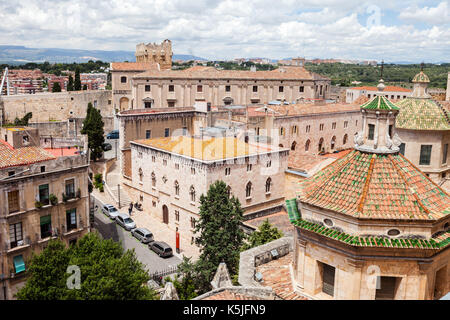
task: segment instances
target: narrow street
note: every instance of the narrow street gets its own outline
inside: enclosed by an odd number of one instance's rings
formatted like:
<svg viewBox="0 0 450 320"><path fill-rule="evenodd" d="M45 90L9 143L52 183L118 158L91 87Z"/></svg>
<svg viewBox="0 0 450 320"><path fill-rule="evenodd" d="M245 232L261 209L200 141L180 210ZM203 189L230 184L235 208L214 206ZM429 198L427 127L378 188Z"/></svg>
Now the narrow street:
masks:
<svg viewBox="0 0 450 320"><path fill-rule="evenodd" d="M162 258L149 249L148 245L142 243L132 236L131 232L127 231L118 225L108 217L102 213L101 209L102 202L94 197L95 196L91 194L94 198L94 204L99 207L95 212L95 217L94 228L99 231L101 236L106 239L111 239L117 242L121 242L124 249L134 249L138 260L142 262L150 273L158 272L177 265L182 261L179 258L175 256L168 258ZM119 211L126 212L123 209Z"/></svg>

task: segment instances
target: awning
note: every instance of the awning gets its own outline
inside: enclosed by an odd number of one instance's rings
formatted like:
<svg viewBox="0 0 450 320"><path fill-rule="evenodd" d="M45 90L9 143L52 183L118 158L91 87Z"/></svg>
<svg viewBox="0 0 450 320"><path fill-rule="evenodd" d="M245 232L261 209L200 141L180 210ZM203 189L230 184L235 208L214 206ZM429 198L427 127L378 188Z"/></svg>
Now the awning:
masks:
<svg viewBox="0 0 450 320"><path fill-rule="evenodd" d="M15 256L13 260L14 260L15 273L19 273L25 271L25 264L22 255L17 255L19 256Z"/></svg>
<svg viewBox="0 0 450 320"><path fill-rule="evenodd" d="M50 224L51 222L51 215L47 215L49 216L44 216L40 218L40 225Z"/></svg>

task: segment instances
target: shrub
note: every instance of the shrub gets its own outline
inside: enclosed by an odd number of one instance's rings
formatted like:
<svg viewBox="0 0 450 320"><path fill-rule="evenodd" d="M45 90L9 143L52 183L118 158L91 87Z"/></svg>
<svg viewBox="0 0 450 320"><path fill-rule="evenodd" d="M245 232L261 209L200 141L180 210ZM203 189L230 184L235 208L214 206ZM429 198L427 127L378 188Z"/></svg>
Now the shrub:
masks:
<svg viewBox="0 0 450 320"><path fill-rule="evenodd" d="M49 196L49 200L52 205L57 205L58 203L58 199L54 194L50 194Z"/></svg>

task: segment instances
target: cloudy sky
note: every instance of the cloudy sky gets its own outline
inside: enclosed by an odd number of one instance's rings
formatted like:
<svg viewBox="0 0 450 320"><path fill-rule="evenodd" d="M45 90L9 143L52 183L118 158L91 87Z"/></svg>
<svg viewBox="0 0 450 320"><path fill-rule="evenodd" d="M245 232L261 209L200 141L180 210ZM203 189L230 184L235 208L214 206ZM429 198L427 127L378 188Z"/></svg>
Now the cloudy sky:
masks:
<svg viewBox="0 0 450 320"><path fill-rule="evenodd" d="M172 39L174 53L195 55L211 59L247 57L266 57L275 59L296 56L315 58L370 59L390 61L425 61L429 62L450 61L450 1L413 1L315 0L105 0L0 0L0 44L21 45L38 47L134 51L136 44L142 42L159 42L165 39Z"/></svg>

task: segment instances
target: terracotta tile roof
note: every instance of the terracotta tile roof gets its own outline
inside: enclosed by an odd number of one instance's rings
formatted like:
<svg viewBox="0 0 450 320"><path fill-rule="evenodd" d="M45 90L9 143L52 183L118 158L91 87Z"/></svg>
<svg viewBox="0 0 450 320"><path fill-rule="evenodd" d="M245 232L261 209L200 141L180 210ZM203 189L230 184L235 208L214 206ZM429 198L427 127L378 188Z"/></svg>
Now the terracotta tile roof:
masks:
<svg viewBox="0 0 450 320"><path fill-rule="evenodd" d="M271 214L245 221L244 223L253 227L257 229L266 219L268 219L270 224L275 227L282 231L284 234L288 233L292 233L293 229L293 227L289 220L289 217L287 213L284 209L283 209L279 211Z"/></svg>
<svg viewBox="0 0 450 320"><path fill-rule="evenodd" d="M290 253L280 258L261 265L256 268L256 272L260 272L263 276L263 281L262 285L265 286L271 287L277 296L284 300L308 300L307 298L295 292L292 284L290 270L289 266L293 260L293 254L291 251Z"/></svg>
<svg viewBox="0 0 450 320"><path fill-rule="evenodd" d="M0 140L0 169L17 166L29 165L30 164L49 160L56 159L56 157L46 151L42 148L38 147L24 147L15 149L11 147L8 143L3 140Z"/></svg>
<svg viewBox="0 0 450 320"><path fill-rule="evenodd" d="M180 71L174 70L150 70L137 75L134 78L183 78L208 79L257 79L272 79L295 80L328 80L330 79L311 72L302 67L283 67L270 71L256 71L234 70L218 70L212 67L207 67L197 66Z"/></svg>
<svg viewBox="0 0 450 320"><path fill-rule="evenodd" d="M412 92L412 90L401 87L395 86L386 86L383 91L388 92ZM362 86L360 87L353 87L348 89L351 90L359 90L374 91L378 91L378 88L374 86Z"/></svg>
<svg viewBox="0 0 450 320"><path fill-rule="evenodd" d="M361 236L353 235L306 220L298 219L292 223L298 228L319 234L325 237L356 247L383 247L388 248L411 249L441 250L450 245L450 232L444 232L439 235L429 239L397 238L389 238L373 236Z"/></svg>
<svg viewBox="0 0 450 320"><path fill-rule="evenodd" d="M113 62L112 61L111 66L112 71L141 71L154 70L158 70L158 64L156 63L147 63L127 62Z"/></svg>
<svg viewBox="0 0 450 320"><path fill-rule="evenodd" d="M260 154L276 152L284 149L267 145L247 143L236 138L230 137L221 137L206 139L195 138L184 136L180 136L176 137L172 137L138 140L130 142L133 143L138 144L193 158L201 160L210 161Z"/></svg>
<svg viewBox="0 0 450 320"><path fill-rule="evenodd" d="M228 290L224 290L212 295L207 297L201 300L265 300L259 297L249 295L245 295L241 293L235 292Z"/></svg>
<svg viewBox="0 0 450 320"><path fill-rule="evenodd" d="M450 214L450 196L400 154L381 155L364 153L353 149L347 156L337 160L301 184L299 193L301 201L305 203L363 219L438 220Z"/></svg>
<svg viewBox="0 0 450 320"><path fill-rule="evenodd" d="M322 105L310 104L300 104L278 105L270 105L266 107L274 111L272 113L269 109L268 115L275 115L275 117L280 117L302 115L310 115L331 113L344 112L360 112L360 106L356 104L336 103L331 103ZM249 109L249 116L263 116L266 114L263 110L264 107L254 107Z"/></svg>
<svg viewBox="0 0 450 320"><path fill-rule="evenodd" d="M406 98L396 103L400 108L400 112L396 119L396 127L402 129L425 130L450 130L450 112L438 102L431 99L411 98Z"/></svg>

